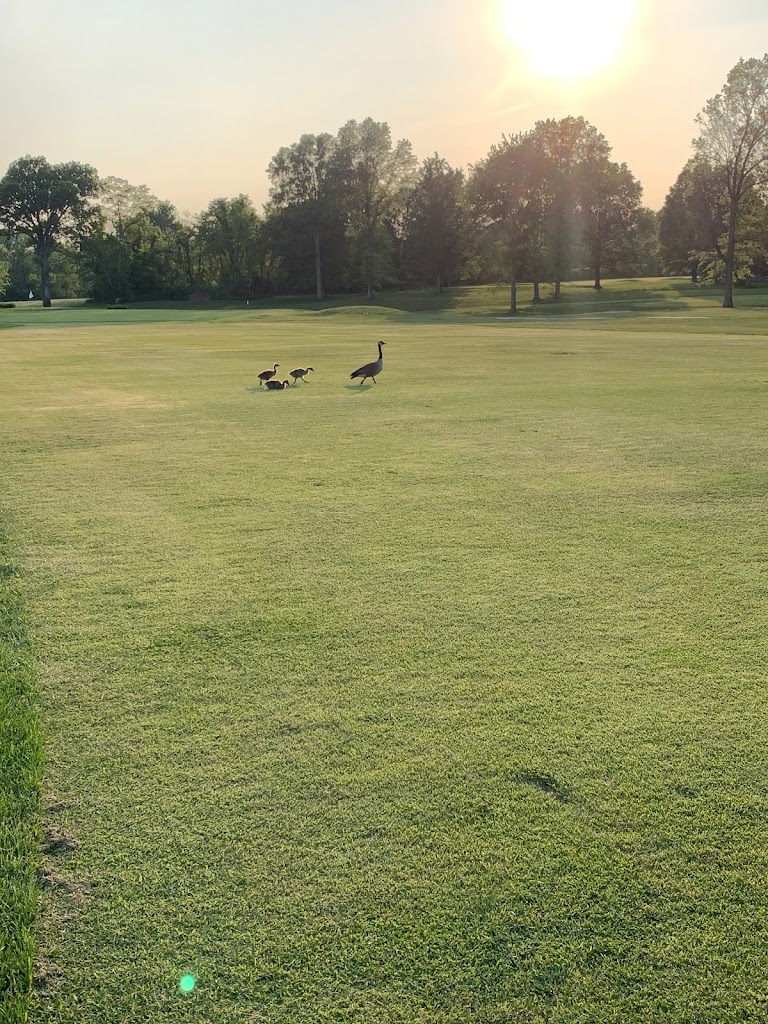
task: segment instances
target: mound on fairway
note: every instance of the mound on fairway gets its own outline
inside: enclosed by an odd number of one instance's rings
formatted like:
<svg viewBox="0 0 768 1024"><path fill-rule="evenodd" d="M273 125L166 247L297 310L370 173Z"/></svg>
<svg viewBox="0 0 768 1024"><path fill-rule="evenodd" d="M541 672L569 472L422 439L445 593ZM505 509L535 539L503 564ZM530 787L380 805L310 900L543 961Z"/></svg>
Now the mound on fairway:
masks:
<svg viewBox="0 0 768 1024"><path fill-rule="evenodd" d="M411 318L413 315L410 311L388 307L374 305L368 306L342 306L318 310L317 315L323 317L359 319L364 319L402 320Z"/></svg>

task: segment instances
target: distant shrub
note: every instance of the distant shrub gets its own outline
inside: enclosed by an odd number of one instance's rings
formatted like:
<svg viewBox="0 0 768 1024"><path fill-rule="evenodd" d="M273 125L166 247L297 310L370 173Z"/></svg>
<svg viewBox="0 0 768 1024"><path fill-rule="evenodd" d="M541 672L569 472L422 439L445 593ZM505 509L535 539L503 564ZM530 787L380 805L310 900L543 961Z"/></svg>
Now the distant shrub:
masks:
<svg viewBox="0 0 768 1024"><path fill-rule="evenodd" d="M116 305L112 304L114 305L108 305L107 308L109 310L123 310L127 309L127 306L123 305Z"/></svg>
<svg viewBox="0 0 768 1024"><path fill-rule="evenodd" d="M13 302L0 302L0 308L5 309L15 308L15 303Z"/></svg>
<svg viewBox="0 0 768 1024"><path fill-rule="evenodd" d="M210 301L210 294L207 292L200 291L196 291L189 294L189 301Z"/></svg>

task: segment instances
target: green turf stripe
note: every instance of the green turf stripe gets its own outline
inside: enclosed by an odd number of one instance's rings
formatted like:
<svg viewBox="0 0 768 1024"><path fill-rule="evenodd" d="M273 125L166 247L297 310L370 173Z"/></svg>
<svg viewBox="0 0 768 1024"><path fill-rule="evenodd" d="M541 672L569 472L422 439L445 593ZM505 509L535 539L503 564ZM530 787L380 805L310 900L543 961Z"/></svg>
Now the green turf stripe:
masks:
<svg viewBox="0 0 768 1024"><path fill-rule="evenodd" d="M26 1021L33 966L33 933L36 899L36 872L39 829L39 798L42 756L38 705L18 583L18 568L12 558L7 534L0 521L0 1024L15 1024Z"/></svg>

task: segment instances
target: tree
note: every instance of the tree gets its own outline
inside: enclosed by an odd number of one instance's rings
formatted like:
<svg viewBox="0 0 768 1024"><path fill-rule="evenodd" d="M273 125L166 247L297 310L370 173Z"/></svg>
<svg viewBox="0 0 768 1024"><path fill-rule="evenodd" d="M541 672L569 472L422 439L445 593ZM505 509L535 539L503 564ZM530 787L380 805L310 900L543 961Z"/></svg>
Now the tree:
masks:
<svg viewBox="0 0 768 1024"><path fill-rule="evenodd" d="M667 273L689 273L694 284L698 282L703 262L714 255L725 263L726 255L724 246L727 233L729 200L723 168L713 168L700 156L695 156L688 161L667 195L659 217L659 237L662 260Z"/></svg>
<svg viewBox="0 0 768 1024"><path fill-rule="evenodd" d="M510 314L517 314L517 284L523 273L532 269L539 261L542 207L539 202L541 179L541 153L530 134L503 138L501 143L493 146L485 159L472 167L467 189L470 206L477 221L488 231L495 233L495 241L510 281Z"/></svg>
<svg viewBox="0 0 768 1024"><path fill-rule="evenodd" d="M633 215L631 225L611 236L604 252L604 272L612 277L655 277L660 275L658 228L658 213L644 206L639 206Z"/></svg>
<svg viewBox="0 0 768 1024"><path fill-rule="evenodd" d="M400 140L393 147L389 125L366 118L363 122L349 121L338 131L334 159L338 179L344 192L355 273L361 277L371 299L375 285L384 280L391 269L391 239L385 223L401 205L414 179L415 160L409 140Z"/></svg>
<svg viewBox="0 0 768 1024"><path fill-rule="evenodd" d="M418 178L408 198L405 225L407 259L412 263L418 275L435 281L437 292L441 295L446 277L457 274L461 258L461 240L464 216L462 201L464 176L461 170L451 168L447 161L436 154L424 160Z"/></svg>
<svg viewBox="0 0 768 1024"><path fill-rule="evenodd" d="M594 275L594 289L601 290L601 270L611 243L621 235L627 235L635 223L642 193L642 187L629 170L626 164L617 164L598 155L583 162L580 169L577 189L584 243Z"/></svg>
<svg viewBox="0 0 768 1024"><path fill-rule="evenodd" d="M735 260L740 206L748 193L765 185L768 172L768 53L762 58L742 59L730 70L723 90L708 102L696 119L701 133L694 143L698 152L714 169L722 168L725 174L728 203L728 221L726 246L723 307L732 309Z"/></svg>
<svg viewBox="0 0 768 1024"><path fill-rule="evenodd" d="M98 180L96 170L88 165L73 162L52 165L43 157L26 156L12 163L0 183L0 223L15 233L28 236L34 244L40 266L44 306L51 306L50 262L52 253L67 233L72 232L88 213L88 199L98 192Z"/></svg>
<svg viewBox="0 0 768 1024"><path fill-rule="evenodd" d="M100 201L95 206L87 229L80 232L81 259L90 279L90 294L95 298L110 301L133 301L145 299L175 298L189 290L184 260L185 254L186 232L173 205L158 199L143 185L135 186L123 179L111 177L101 181Z"/></svg>
<svg viewBox="0 0 768 1024"><path fill-rule="evenodd" d="M314 262L316 295L319 301L324 298L325 291L323 277L323 249L325 239L342 220L338 169L333 159L335 143L334 137L326 133L318 135L304 134L297 143L280 149L269 165L268 172L272 185L270 192L272 207L285 213L285 223L289 222L311 237Z"/></svg>
<svg viewBox="0 0 768 1024"><path fill-rule="evenodd" d="M583 166L591 162L608 161L611 149L604 136L582 117L567 117L558 121L551 119L537 122L531 134L533 141L547 163L547 180L549 195L548 209L549 225L548 231L550 255L555 287L555 300L560 298L562 280L570 268L571 256L576 235L574 222L577 206L577 185Z"/></svg>
<svg viewBox="0 0 768 1024"><path fill-rule="evenodd" d="M212 200L200 216L198 224L198 234L201 245L216 271L219 286L226 295L241 297L250 296L254 290L254 284L259 277L259 269L262 256L260 249L261 220L248 196L241 195L232 199L219 198Z"/></svg>
<svg viewBox="0 0 768 1024"><path fill-rule="evenodd" d="M115 236L117 243L116 247L117 261L114 278L115 301L122 301L129 298L124 275L126 270L124 256L126 228L159 201L149 190L146 185L134 185L123 179L110 176L101 180L99 206L104 218L104 227Z"/></svg>

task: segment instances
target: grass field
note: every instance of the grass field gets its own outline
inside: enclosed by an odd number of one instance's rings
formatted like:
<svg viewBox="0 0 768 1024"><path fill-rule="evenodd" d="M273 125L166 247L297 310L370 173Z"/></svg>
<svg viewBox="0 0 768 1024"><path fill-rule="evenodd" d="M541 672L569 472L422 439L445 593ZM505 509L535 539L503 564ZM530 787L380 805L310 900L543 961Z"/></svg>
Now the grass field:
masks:
<svg viewBox="0 0 768 1024"><path fill-rule="evenodd" d="M506 323L489 295L453 294L449 308L365 309L222 308L101 310L84 307L0 310L0 501L7 512L41 698L45 757L37 977L30 1019L41 1024L233 1021L251 1024L540 1024L720 1024L766 1020L768 725L764 709L768 626L765 543L768 295L749 292L749 309L720 310L714 293L635 287L652 311L632 310L625 283L584 302L595 318L532 316ZM252 391L259 369L314 365L310 383L281 392ZM352 386L348 373L376 355L375 340L386 340L385 369L376 385ZM198 979L191 994L178 989L186 973Z"/></svg>

